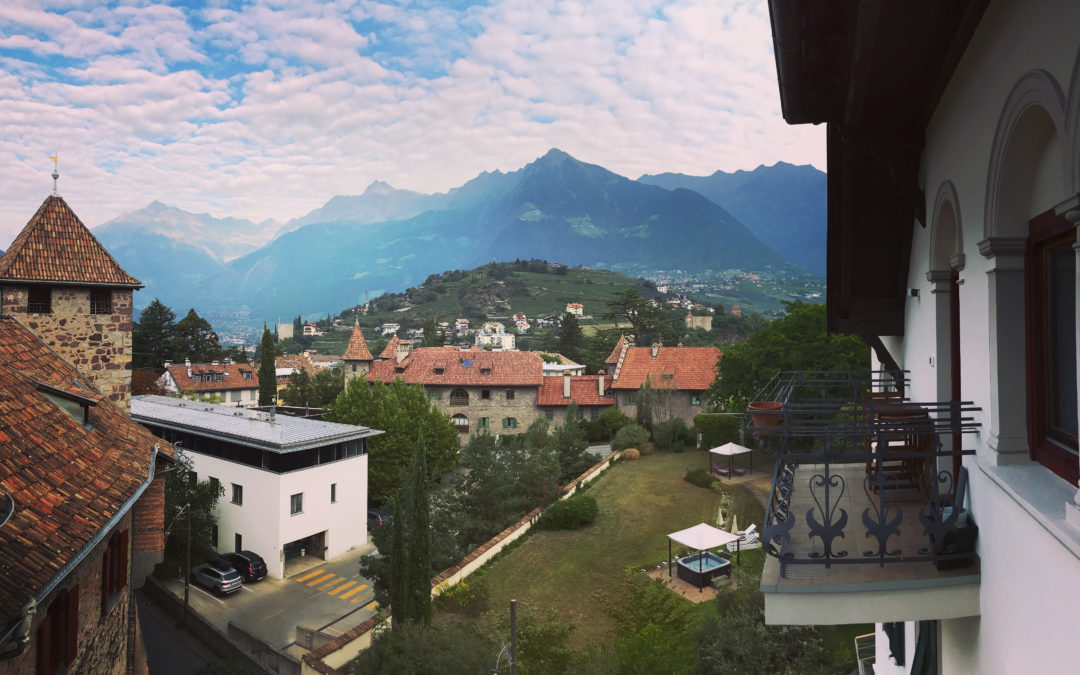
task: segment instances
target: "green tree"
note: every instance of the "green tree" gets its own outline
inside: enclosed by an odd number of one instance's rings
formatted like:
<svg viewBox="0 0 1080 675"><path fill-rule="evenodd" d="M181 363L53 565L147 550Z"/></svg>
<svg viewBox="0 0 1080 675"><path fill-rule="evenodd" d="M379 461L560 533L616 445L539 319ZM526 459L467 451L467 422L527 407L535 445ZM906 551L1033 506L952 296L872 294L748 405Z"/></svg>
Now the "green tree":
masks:
<svg viewBox="0 0 1080 675"><path fill-rule="evenodd" d="M321 369L317 372L312 385L314 405L321 407L335 400L344 390L344 370L339 367Z"/></svg>
<svg viewBox="0 0 1080 675"><path fill-rule="evenodd" d="M166 360L170 358L172 351L172 343L176 329L174 312L156 297L140 314L139 321L133 325L132 348L132 365L134 369L145 368L154 369L160 372Z"/></svg>
<svg viewBox="0 0 1080 675"><path fill-rule="evenodd" d="M604 608L614 618L619 628L619 636L616 643L615 672L647 675L659 672L670 673L692 673L698 660L693 638L700 622L700 615L694 606L673 593L657 581L649 581L627 574L623 578L624 591Z"/></svg>
<svg viewBox="0 0 1080 675"><path fill-rule="evenodd" d="M284 405L293 406L303 406L312 405L318 408L319 404L315 399L314 395L314 388L312 379L305 370L301 368L294 371L289 380L289 384L286 389L282 391L281 397L281 401Z"/></svg>
<svg viewBox="0 0 1080 675"><path fill-rule="evenodd" d="M550 438L551 445L558 459L560 469L559 478L564 483L577 477L594 463L593 457L588 452L588 442L586 437L585 424L581 417L576 403L571 402L567 409L565 422L562 426L555 429Z"/></svg>
<svg viewBox="0 0 1080 675"><path fill-rule="evenodd" d="M851 335L829 334L826 329L826 310L824 305L793 302L785 303L787 314L754 333L745 341L726 348L718 363L718 376L709 389L708 398L713 405L731 412L744 412L749 401L781 370L865 370L870 368L870 350L862 339Z"/></svg>
<svg viewBox="0 0 1080 675"><path fill-rule="evenodd" d="M173 564L183 564L187 533L185 506L190 504L191 520L191 550L196 557L200 551L210 551L212 529L217 521L214 511L218 498L224 494L224 487L217 480L198 481L190 459L179 446L175 446L177 458L176 467L166 474L165 487L164 520L166 527L165 557L170 566L168 572Z"/></svg>
<svg viewBox="0 0 1080 675"><path fill-rule="evenodd" d="M411 477L408 490L404 491L404 508L396 510L402 520L406 520L407 543L405 547L405 559L399 567L406 574L405 603L408 612L404 620L429 626L431 619L431 551L430 508L428 496L428 475L426 467L426 454L422 438L417 443L416 450L411 467Z"/></svg>
<svg viewBox="0 0 1080 675"><path fill-rule="evenodd" d="M436 624L429 626L410 624L397 628L395 611L394 630L377 630L372 644L353 661L347 672L357 675L390 675L432 673L448 674L483 673L489 672L499 652L499 645L485 634L473 623ZM505 671L506 662L505 657L502 663Z"/></svg>
<svg viewBox="0 0 1080 675"><path fill-rule="evenodd" d="M456 430L449 420L426 396L421 385L409 385L399 378L389 385L378 381L371 386L361 378L351 379L342 394L325 407L324 420L365 426L385 431L368 442L369 465L368 470L369 498L374 503L386 502L400 487L400 469L408 465L416 444L422 433L427 454L426 463L432 475L438 478L457 465L459 443Z"/></svg>
<svg viewBox="0 0 1080 675"><path fill-rule="evenodd" d="M583 332L575 315L567 312L562 319L558 332L557 350L563 355L575 362L579 362L585 341Z"/></svg>
<svg viewBox="0 0 1080 675"><path fill-rule="evenodd" d="M428 317L424 324L423 329L422 347L435 347L442 346L443 342L442 338L437 332L435 319L432 317Z"/></svg>
<svg viewBox="0 0 1080 675"><path fill-rule="evenodd" d="M170 350L173 360L182 362L186 359L203 363L223 359L225 354L219 342L217 334L209 322L198 315L192 307L185 317L176 323L172 339L170 343Z"/></svg>
<svg viewBox="0 0 1080 675"><path fill-rule="evenodd" d="M260 406L272 405L277 391L276 379L275 350L272 335L264 322L264 331L260 346L261 353L258 373L259 383L259 397L258 402Z"/></svg>

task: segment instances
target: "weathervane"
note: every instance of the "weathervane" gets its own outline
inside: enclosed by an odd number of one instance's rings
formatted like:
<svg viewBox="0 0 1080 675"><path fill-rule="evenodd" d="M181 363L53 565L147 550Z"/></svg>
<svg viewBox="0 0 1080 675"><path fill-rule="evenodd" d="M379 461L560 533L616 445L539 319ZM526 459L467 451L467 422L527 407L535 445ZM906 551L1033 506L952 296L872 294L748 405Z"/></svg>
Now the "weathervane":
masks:
<svg viewBox="0 0 1080 675"><path fill-rule="evenodd" d="M58 191L57 182L59 177L58 168L58 153L53 152L55 153L48 158L54 163L54 168L51 176L54 182L52 194L54 196L58 196Z"/></svg>

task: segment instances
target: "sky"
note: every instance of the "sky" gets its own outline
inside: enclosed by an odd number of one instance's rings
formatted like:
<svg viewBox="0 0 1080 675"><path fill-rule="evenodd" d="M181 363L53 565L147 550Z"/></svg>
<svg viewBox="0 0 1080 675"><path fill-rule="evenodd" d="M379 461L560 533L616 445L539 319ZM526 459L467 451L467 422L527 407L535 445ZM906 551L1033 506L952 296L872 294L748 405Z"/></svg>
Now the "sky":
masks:
<svg viewBox="0 0 1080 675"><path fill-rule="evenodd" d="M374 180L422 192L444 192L487 170L516 170L554 147L628 177L669 171L700 175L787 162L825 168L824 127L788 126L781 118L766 0L529 0L376 2L367 0L170 2L66 0L3 0L0 4L0 249L5 248L51 191L52 155L58 152L59 192L91 228L156 200L196 213L284 222L319 207L334 195L360 194Z"/></svg>

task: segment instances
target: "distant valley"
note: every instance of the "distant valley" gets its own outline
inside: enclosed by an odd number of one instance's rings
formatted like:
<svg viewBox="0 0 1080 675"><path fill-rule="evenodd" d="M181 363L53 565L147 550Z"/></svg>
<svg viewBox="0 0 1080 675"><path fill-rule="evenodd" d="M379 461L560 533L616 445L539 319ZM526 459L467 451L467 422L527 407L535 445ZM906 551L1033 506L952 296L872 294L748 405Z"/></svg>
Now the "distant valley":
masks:
<svg viewBox="0 0 1080 675"><path fill-rule="evenodd" d="M781 164L745 172L698 177L664 174L632 180L554 150L515 172L486 172L447 193L423 194L375 182L360 196L335 196L316 211L283 224L192 214L157 202L97 227L94 232L122 265L147 286L137 297L141 307L158 297L181 312L193 306L226 335L244 333L280 317L327 315L364 302L386 292L400 292L433 274L452 269L470 269L488 262L535 258L650 277L668 274L704 278L730 271L768 271L775 276L800 276L823 268L825 175L812 168ZM790 247L793 238L805 243Z"/></svg>

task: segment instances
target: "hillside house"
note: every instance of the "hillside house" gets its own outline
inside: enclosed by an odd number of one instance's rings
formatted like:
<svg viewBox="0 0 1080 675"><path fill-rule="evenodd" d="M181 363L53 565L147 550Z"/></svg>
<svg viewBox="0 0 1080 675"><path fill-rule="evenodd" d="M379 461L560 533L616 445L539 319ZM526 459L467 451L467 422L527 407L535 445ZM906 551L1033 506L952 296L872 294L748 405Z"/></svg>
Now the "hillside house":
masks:
<svg viewBox="0 0 1080 675"><path fill-rule="evenodd" d="M276 332L279 340L292 339L294 337L295 325L291 322L284 323L278 322L276 328Z"/></svg>
<svg viewBox="0 0 1080 675"><path fill-rule="evenodd" d="M862 335L872 346L875 362L886 370L877 395L898 397L925 429L911 437L909 470L923 487L908 510L893 509L893 529L882 528L879 499L858 499L846 528L820 515L778 519L774 493L762 538L780 545L767 560L761 584L769 624L875 623L873 671L878 674L1073 672L1076 607L1080 606L1080 520L1077 359L1080 190L1080 3L967 0L949 3L770 3L783 113L789 123L827 123L828 160L828 330ZM857 476L879 459L865 454L854 467L838 463L815 468L788 450L784 434L776 434L778 459L796 476L790 500L810 499L808 479L850 471ZM855 550L885 551L860 565L831 565L829 547L848 549L832 532L851 540ZM815 547L823 556L811 561L786 542ZM826 498L821 507L827 514L837 501Z"/></svg>
<svg viewBox="0 0 1080 675"><path fill-rule="evenodd" d="M364 427L328 422L158 396L138 396L133 401L131 417L171 444L180 442L199 476L214 478L226 489L215 508L218 521L210 539L218 552L252 550L265 559L271 577L284 579L286 562L304 554L329 561L367 541L366 519L359 516L367 510L367 468L366 439L383 432Z"/></svg>
<svg viewBox="0 0 1080 675"><path fill-rule="evenodd" d="M666 347L656 344L650 347L634 347L627 338L621 337L612 353L605 362L607 373L614 378L609 388L617 406L630 418L636 417L636 404L639 388L647 383L653 388L666 391L666 416L683 418L690 425L694 415L701 413L706 391L717 376L716 366L721 354L720 350L714 347Z"/></svg>
<svg viewBox="0 0 1080 675"><path fill-rule="evenodd" d="M565 312L580 318L583 316L583 303L575 303L571 302L566 304Z"/></svg>
<svg viewBox="0 0 1080 675"><path fill-rule="evenodd" d="M685 325L687 329L694 330L699 330L710 331L712 327L712 315L703 315L699 316L688 313L685 318Z"/></svg>
<svg viewBox="0 0 1080 675"><path fill-rule="evenodd" d="M493 349L507 351L514 350L516 346L516 337L514 334L505 332L505 327L503 323L499 322L485 322L477 332L475 336L474 343L478 348L492 347Z"/></svg>
<svg viewBox="0 0 1080 675"><path fill-rule="evenodd" d="M382 335L395 335L400 329L400 324L396 323L389 322L387 323L383 323L380 327L380 331Z"/></svg>
<svg viewBox="0 0 1080 675"><path fill-rule="evenodd" d="M172 394L182 397L197 397L219 396L223 404L242 407L255 407L258 403L258 374L255 366L245 363L234 363L229 359L220 362L216 361L209 363L193 363L188 359L182 365L165 362L165 370L158 383Z"/></svg>
<svg viewBox="0 0 1080 675"><path fill-rule="evenodd" d="M303 334L306 336L317 336L324 334L319 329L317 325L313 322L305 322L303 329Z"/></svg>
<svg viewBox="0 0 1080 675"><path fill-rule="evenodd" d="M454 327L454 331L459 334L467 333L470 330L469 321L467 318L458 318L455 322Z"/></svg>
<svg viewBox="0 0 1080 675"><path fill-rule="evenodd" d="M49 196L0 260L0 286L4 309L0 321L0 671L7 673L112 673L145 672L132 594L163 556L164 471L173 460L173 449L129 419L131 320L132 295L139 283L122 270L59 196Z"/></svg>

